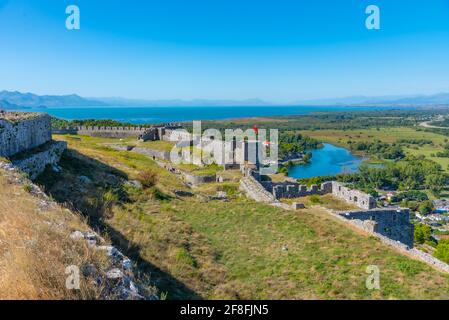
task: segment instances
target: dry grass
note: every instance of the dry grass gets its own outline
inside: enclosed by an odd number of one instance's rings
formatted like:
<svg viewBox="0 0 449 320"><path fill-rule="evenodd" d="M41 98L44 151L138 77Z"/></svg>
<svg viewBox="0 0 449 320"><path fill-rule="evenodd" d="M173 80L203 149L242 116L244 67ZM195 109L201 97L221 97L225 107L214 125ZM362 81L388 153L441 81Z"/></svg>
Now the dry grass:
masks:
<svg viewBox="0 0 449 320"><path fill-rule="evenodd" d="M31 195L19 184L12 183L5 177L4 172L0 172L0 299L93 299L99 298L102 290L89 282L81 280L81 291L71 291L66 289L66 268L72 265L81 266L91 264L98 266L104 265L108 260L100 253L90 250L84 242L74 242L69 236L71 231L75 230L88 231L87 227L80 217L60 207L40 209L42 200Z"/></svg>

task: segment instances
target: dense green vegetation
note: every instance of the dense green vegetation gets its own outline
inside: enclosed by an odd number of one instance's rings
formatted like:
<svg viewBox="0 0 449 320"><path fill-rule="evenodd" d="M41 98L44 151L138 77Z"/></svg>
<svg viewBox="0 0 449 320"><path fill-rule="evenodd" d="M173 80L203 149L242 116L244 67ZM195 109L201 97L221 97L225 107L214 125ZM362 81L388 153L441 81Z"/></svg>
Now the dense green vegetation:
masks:
<svg viewBox="0 0 449 320"><path fill-rule="evenodd" d="M406 191L409 190L423 190L427 189L438 195L448 183L449 179L448 174L444 173L441 166L430 160L409 157L404 160L395 162L387 162L383 168L377 168L366 165L362 166L359 172L354 174L338 176L339 180L353 184L357 188L364 190L381 189Z"/></svg>
<svg viewBox="0 0 449 320"><path fill-rule="evenodd" d="M431 122L430 125L438 127L445 127L449 128L449 119L445 118L447 119L441 120L436 120Z"/></svg>
<svg viewBox="0 0 449 320"><path fill-rule="evenodd" d="M435 243L432 237L432 230L430 226L423 224L417 223L416 225L415 223L414 234L415 242L419 244L423 244L426 243L430 244L435 245Z"/></svg>
<svg viewBox="0 0 449 320"><path fill-rule="evenodd" d="M445 144L444 147L444 151L442 151L435 153L435 156L441 158L449 158L449 144Z"/></svg>
<svg viewBox="0 0 449 320"><path fill-rule="evenodd" d="M264 129L279 129L280 131L303 130L324 130L329 129L348 130L373 128L377 129L383 128L405 126L415 126L431 117L447 110L434 108L432 109L415 109L410 109L359 111L343 112L321 113L316 113L308 115L294 116L283 116L264 118L255 118L236 120L212 121L203 121L203 128L234 129L245 127L250 127L255 124ZM187 123L187 126L192 125Z"/></svg>
<svg viewBox="0 0 449 320"><path fill-rule="evenodd" d="M435 251L434 255L439 259L447 263L449 263L449 240L440 240L438 244Z"/></svg>
<svg viewBox="0 0 449 320"><path fill-rule="evenodd" d="M322 144L315 139L311 138L307 136L304 136L299 133L292 131L288 131L286 132L282 132L279 137L279 155L280 159L288 158L290 157L295 158L299 154L304 153L305 151L318 148ZM309 156L308 156L310 161L310 154Z"/></svg>
<svg viewBox="0 0 449 320"><path fill-rule="evenodd" d="M93 126L116 127L124 126L129 127L133 127L138 126L133 124L107 119L102 120L100 119L74 120L68 121L70 120L65 120L52 117L51 121L52 127L57 128L75 127L80 126Z"/></svg>
<svg viewBox="0 0 449 320"><path fill-rule="evenodd" d="M391 144L383 142L377 140L373 142L365 142L361 141L359 142L355 142L349 141L348 143L350 147L351 151L368 153L367 154L376 156L377 158L384 159L394 160L403 159L405 156L405 154L400 146L395 144Z"/></svg>

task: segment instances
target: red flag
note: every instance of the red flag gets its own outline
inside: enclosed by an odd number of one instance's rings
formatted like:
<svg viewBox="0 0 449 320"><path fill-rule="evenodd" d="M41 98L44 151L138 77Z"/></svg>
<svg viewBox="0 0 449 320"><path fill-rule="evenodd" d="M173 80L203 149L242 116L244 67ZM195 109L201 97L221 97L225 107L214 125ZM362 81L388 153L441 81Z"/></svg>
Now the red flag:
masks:
<svg viewBox="0 0 449 320"><path fill-rule="evenodd" d="M256 124L255 126L254 124L253 129L257 135L259 132L259 130Z"/></svg>

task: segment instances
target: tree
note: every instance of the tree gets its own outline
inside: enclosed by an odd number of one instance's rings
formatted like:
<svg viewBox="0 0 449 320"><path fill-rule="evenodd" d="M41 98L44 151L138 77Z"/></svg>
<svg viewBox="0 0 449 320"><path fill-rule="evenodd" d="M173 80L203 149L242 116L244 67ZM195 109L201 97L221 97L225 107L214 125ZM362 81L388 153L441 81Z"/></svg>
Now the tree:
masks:
<svg viewBox="0 0 449 320"><path fill-rule="evenodd" d="M304 163L309 163L311 161L312 155L311 153L306 153L303 158Z"/></svg>
<svg viewBox="0 0 449 320"><path fill-rule="evenodd" d="M444 262L449 263L449 240L441 240L438 244L435 251L434 256Z"/></svg>
<svg viewBox="0 0 449 320"><path fill-rule="evenodd" d="M430 190L436 195L437 195L441 192L445 185L447 180L446 176L442 174L431 174L425 177L425 186Z"/></svg>
<svg viewBox="0 0 449 320"><path fill-rule="evenodd" d="M431 239L432 230L431 230L430 226L422 224L417 224L415 225L414 234L414 238L415 242L419 244L423 244L427 241L430 241Z"/></svg>
<svg viewBox="0 0 449 320"><path fill-rule="evenodd" d="M421 214L426 215L430 214L434 211L434 207L432 202L430 201L425 201L419 205L418 210Z"/></svg>

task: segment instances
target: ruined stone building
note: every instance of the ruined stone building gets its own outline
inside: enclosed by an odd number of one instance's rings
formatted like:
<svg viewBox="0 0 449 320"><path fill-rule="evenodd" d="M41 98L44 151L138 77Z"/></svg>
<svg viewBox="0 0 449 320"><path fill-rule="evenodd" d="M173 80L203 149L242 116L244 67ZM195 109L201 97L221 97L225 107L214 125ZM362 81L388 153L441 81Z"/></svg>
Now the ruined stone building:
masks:
<svg viewBox="0 0 449 320"><path fill-rule="evenodd" d="M31 179L35 179L38 175L44 171L47 165L55 165L59 160L67 146L65 142L57 141L52 140L51 118L48 114L32 113L4 112L0 114L0 156L7 158L11 161L13 165L29 175Z"/></svg>

